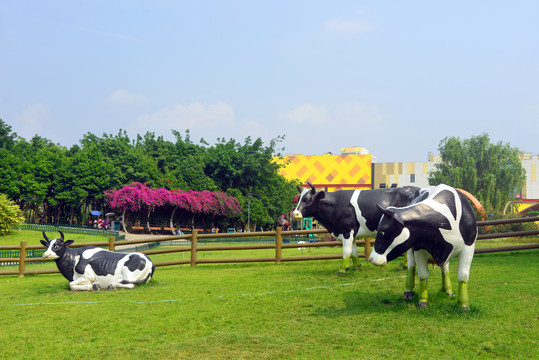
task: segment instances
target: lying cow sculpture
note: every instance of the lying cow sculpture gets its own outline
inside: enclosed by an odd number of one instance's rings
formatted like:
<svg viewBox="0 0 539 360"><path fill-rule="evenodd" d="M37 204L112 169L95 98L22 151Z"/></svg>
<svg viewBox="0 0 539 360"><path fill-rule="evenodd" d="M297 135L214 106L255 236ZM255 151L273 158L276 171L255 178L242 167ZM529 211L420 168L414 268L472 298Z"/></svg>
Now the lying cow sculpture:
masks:
<svg viewBox="0 0 539 360"><path fill-rule="evenodd" d="M375 265L382 266L408 251L408 274L404 298L411 298L413 294L415 271L416 263L419 277L419 308L426 307L428 298L427 283L429 275L427 264L430 258L442 268L444 288L446 292L451 293L448 272L448 264L451 258L458 256L458 303L462 308L467 309L469 300L467 286L477 235L476 219L472 207L464 195L455 189L444 184L419 190L410 204L402 207L378 205L379 210L384 214L380 221L373 250L369 258L370 262Z"/></svg>
<svg viewBox="0 0 539 360"><path fill-rule="evenodd" d="M46 259L55 260L58 268L62 275L70 281L70 290L75 291L106 290L118 288L133 288L135 284L148 283L154 272L155 266L147 256L141 253L118 253L109 251L93 246L87 246L80 248L69 248L68 245L73 244L73 240L64 241L64 234L60 231L61 238L49 240L44 231L41 242L47 249L43 256Z"/></svg>
<svg viewBox="0 0 539 360"><path fill-rule="evenodd" d="M377 203L386 206L403 206L409 204L414 194L420 188L408 186L397 188L389 188L369 190L344 190L327 193L323 191L317 192L311 183L307 182L311 189L298 188L300 195L297 206L293 213L294 219L300 219L304 217L313 217L327 229L329 233L343 242L343 260L339 273L346 273L350 267L350 259L352 259L352 265L357 269L360 265L355 239L376 236L378 225L383 213L377 208Z"/></svg>

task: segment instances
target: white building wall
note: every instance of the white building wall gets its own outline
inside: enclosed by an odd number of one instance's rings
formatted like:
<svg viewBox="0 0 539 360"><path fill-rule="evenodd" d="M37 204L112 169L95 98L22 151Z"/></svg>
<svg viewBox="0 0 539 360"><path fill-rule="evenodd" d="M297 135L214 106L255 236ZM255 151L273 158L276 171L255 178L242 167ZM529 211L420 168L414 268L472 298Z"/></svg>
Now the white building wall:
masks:
<svg viewBox="0 0 539 360"><path fill-rule="evenodd" d="M439 156L431 156L431 161L421 162L414 162L402 163L402 174L393 174L389 175L389 181L388 186L395 183L399 186L406 186L408 185L420 187L428 187L428 173L434 170L434 166L439 160ZM526 172L526 184L522 195L524 200L539 200L539 155L528 155L523 159L521 161L522 165ZM414 175L413 179L411 175Z"/></svg>
<svg viewBox="0 0 539 360"><path fill-rule="evenodd" d="M400 186L415 186L423 188L429 186L428 179L428 173L434 169L434 162L408 162L403 164L403 170L401 175L398 175L398 181L392 181L392 183L396 183Z"/></svg>
<svg viewBox="0 0 539 360"><path fill-rule="evenodd" d="M533 155L529 156L521 161L522 165L526 172L526 185L522 195L524 199L539 200L539 155Z"/></svg>

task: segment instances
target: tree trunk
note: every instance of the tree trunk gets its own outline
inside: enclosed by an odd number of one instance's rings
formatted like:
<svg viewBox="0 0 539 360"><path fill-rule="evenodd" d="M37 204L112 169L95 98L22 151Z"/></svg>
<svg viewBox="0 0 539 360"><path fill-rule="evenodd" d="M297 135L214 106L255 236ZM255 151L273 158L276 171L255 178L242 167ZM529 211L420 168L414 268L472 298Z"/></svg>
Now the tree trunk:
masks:
<svg viewBox="0 0 539 360"><path fill-rule="evenodd" d="M177 212L178 207L175 207L172 213L170 218L169 225L170 228L174 228L173 220L176 210Z"/></svg>
<svg viewBox="0 0 539 360"><path fill-rule="evenodd" d="M125 233L127 234L128 232L126 228L125 222L126 214L127 209L125 209L123 210L122 219L122 227Z"/></svg>
<svg viewBox="0 0 539 360"><path fill-rule="evenodd" d="M150 233L151 233L150 228L150 223L149 221L152 209L151 208L148 210L147 221L147 228Z"/></svg>

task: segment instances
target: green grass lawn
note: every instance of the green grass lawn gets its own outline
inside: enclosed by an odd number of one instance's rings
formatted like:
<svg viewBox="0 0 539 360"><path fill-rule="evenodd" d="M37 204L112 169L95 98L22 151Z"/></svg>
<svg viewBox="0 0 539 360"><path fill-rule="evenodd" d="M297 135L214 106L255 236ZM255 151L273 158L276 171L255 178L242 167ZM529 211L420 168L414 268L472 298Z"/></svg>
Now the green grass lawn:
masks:
<svg viewBox="0 0 539 360"><path fill-rule="evenodd" d="M21 241L26 241L28 245L40 245L40 242L43 238L42 233L38 231L26 230L11 230L8 234L0 237L0 245L19 245ZM95 235L75 234L65 233L65 239L74 239L77 243L103 241L109 241L109 236ZM60 234L57 232L46 232L49 239L59 238Z"/></svg>
<svg viewBox="0 0 539 360"><path fill-rule="evenodd" d="M429 309L417 311L417 298L408 302L401 300L405 272L397 269L399 262L393 262L384 268L375 267L365 262L360 270L341 276L335 275L341 261L335 260L281 263L219 264L203 264L193 268L185 265L157 268L152 282L134 289L81 293L69 292L68 281L58 274L18 277L0 276L0 359L343 359L476 359L538 359L539 279L539 250L476 255L472 265L469 288L471 311L462 312L454 299L447 298L440 292L441 280L439 268L431 269ZM455 289L457 261L451 261L452 279ZM162 261L166 257L177 257L183 254L157 255L153 261ZM340 253L340 247L323 250Z"/></svg>

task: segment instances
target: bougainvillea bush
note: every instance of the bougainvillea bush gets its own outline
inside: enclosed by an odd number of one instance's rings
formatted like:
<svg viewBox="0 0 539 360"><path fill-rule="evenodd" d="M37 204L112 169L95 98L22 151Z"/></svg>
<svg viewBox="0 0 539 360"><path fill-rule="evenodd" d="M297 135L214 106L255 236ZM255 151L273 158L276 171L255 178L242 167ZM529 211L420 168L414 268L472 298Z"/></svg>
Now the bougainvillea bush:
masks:
<svg viewBox="0 0 539 360"><path fill-rule="evenodd" d="M200 215L212 217L217 216L231 217L241 213L241 208L237 199L223 192L201 191L196 191L170 190L163 188L154 189L149 187L146 183L134 182L120 189L106 191L105 193L112 208L123 212L123 217L124 221L123 226L125 231L125 221L127 213L137 214L146 211L147 215L146 221L149 223L149 219L152 212L157 209L170 209L170 226L173 227L173 222L174 216L178 211L184 213L189 213L193 222L196 215Z"/></svg>

